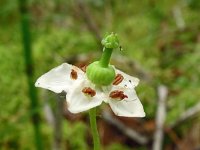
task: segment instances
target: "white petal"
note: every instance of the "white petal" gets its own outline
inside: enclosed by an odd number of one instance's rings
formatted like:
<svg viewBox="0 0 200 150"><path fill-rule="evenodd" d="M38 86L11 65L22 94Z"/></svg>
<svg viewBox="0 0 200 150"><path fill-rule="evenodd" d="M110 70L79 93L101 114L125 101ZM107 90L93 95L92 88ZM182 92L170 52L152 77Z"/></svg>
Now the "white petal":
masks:
<svg viewBox="0 0 200 150"><path fill-rule="evenodd" d="M79 82L77 82L75 86L70 90L69 94L66 95L66 99L68 104L68 110L73 113L77 113L88 110L101 104L102 102L103 97L103 93L97 88L96 88L94 84L87 80L89 79L84 79ZM95 90L96 94L96 95L92 97L83 93L82 91L85 87L89 87L94 90Z"/></svg>
<svg viewBox="0 0 200 150"><path fill-rule="evenodd" d="M109 104L113 111L117 116L134 117L144 117L145 115L145 113L142 105L139 99L136 94L135 90L133 89L118 87L114 87L111 92L115 90L123 91L126 96L128 96L128 98L124 98L123 100L110 98L108 101Z"/></svg>
<svg viewBox="0 0 200 150"><path fill-rule="evenodd" d="M121 83L118 84L118 86L129 88L133 88L137 86L139 82L139 79L131 76L117 69L115 69L116 76L117 74L121 74L124 78Z"/></svg>
<svg viewBox="0 0 200 150"><path fill-rule="evenodd" d="M75 66L65 63L63 63L63 64L55 68L54 68L48 72L43 75L39 78L38 79L35 84L36 87L40 87L43 88L48 89L56 93L61 93L63 91L68 92L68 91L75 83L76 82L82 78L83 78L84 74L84 72L82 70ZM70 77L72 69L76 71L78 76L76 80L75 80Z"/></svg>
<svg viewBox="0 0 200 150"><path fill-rule="evenodd" d="M106 103L108 103L108 98L109 100L108 96L110 92L114 86L110 85L106 86L103 86L101 87L103 92L105 96L104 98L103 96L103 101Z"/></svg>

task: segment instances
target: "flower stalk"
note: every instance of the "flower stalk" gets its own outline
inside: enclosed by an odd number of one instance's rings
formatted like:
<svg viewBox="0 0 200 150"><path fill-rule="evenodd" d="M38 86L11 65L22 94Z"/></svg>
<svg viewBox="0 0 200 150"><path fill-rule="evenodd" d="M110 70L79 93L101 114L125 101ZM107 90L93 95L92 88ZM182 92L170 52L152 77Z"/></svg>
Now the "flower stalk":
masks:
<svg viewBox="0 0 200 150"><path fill-rule="evenodd" d="M89 110L90 121L91 129L93 140L93 144L94 150L100 150L100 141L97 127L96 118L96 107Z"/></svg>

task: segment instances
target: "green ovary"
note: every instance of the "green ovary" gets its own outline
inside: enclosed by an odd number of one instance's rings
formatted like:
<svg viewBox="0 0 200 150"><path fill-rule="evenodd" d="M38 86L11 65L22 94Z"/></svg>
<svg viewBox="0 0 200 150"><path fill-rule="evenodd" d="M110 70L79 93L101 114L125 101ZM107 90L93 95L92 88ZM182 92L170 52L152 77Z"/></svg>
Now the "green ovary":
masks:
<svg viewBox="0 0 200 150"><path fill-rule="evenodd" d="M115 71L113 67L109 65L108 67L102 67L99 63L99 61L95 61L97 62L94 62L88 66L86 70L86 74L89 80L93 83L97 85L104 85L104 86L108 85L112 83L115 77Z"/></svg>

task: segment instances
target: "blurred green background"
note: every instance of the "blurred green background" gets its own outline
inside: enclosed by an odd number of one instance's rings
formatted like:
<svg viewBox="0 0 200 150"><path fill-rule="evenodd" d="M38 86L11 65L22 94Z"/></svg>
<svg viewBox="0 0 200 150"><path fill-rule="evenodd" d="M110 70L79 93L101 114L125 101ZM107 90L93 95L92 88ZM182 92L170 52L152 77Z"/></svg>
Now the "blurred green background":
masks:
<svg viewBox="0 0 200 150"><path fill-rule="evenodd" d="M156 129L155 121L158 104L158 89L161 85L165 86L168 92L166 100L166 118L164 128L164 132L163 149L169 150L173 149L190 150L195 150L200 149L200 124L199 111L200 93L200 0L194 0L117 0L27 0L27 5L24 6L28 11L27 15L29 19L31 35L32 51L34 74L30 74L33 81L52 68L59 65L64 62L76 64L88 63L100 57L101 48L100 41L105 33L114 31L118 34L123 50L124 51L115 50L112 59L112 63L118 68L134 76L138 77L141 81L136 90L140 99L144 106L147 117L139 119L112 117L122 122L125 126L138 132L148 139L148 143L142 144L129 137L116 127L105 120L101 115L104 110L109 110L106 106L102 106L99 110L98 125L102 143L105 150L142 150L151 149L154 142L153 136ZM32 120L30 119L35 110L42 117L39 121L42 137L43 149L55 149L84 150L91 149L92 145L89 124L87 116L87 112L75 115L68 112L62 95L56 96L55 94L45 90L37 89L38 104L37 108L32 109L28 89L27 76L26 72L21 28L23 12L20 14L20 0L0 0L0 7L0 123L0 149L6 150L23 149L32 150L36 149L35 138ZM188 110L193 111L192 115L187 116ZM24 0L22 4L26 4ZM185 118L181 118L186 114Z"/></svg>

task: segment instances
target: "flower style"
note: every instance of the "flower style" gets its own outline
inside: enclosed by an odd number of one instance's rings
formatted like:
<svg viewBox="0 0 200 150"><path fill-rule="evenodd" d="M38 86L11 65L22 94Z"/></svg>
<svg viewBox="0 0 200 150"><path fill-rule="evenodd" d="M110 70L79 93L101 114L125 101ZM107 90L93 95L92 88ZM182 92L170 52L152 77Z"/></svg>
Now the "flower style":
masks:
<svg viewBox="0 0 200 150"><path fill-rule="evenodd" d="M68 109L71 113L77 113L85 111L100 105L103 102L108 103L113 111L117 116L136 117L144 117L145 113L142 105L134 89L139 83L139 79L131 76L121 71L110 65L105 64L110 62L103 57L99 62L95 62L91 64L87 67L86 72L79 68L73 65L65 63L51 70L43 75L36 81L35 86L43 88L48 89L56 93L60 93L64 91L66 94L66 98ZM103 66L103 70L95 72L93 68L98 69L99 66ZM105 49L103 53L110 53L110 46L109 44L109 49ZM112 74L109 78L105 77L110 75L108 74ZM111 54L109 54L108 60L110 58ZM103 63L101 63L103 59ZM107 83L107 79L109 80Z"/></svg>

